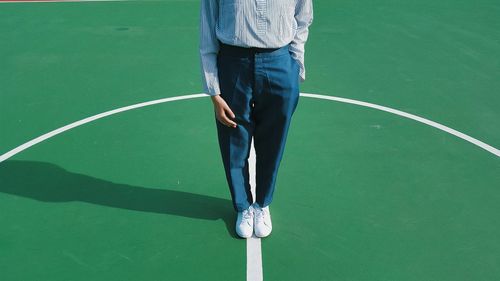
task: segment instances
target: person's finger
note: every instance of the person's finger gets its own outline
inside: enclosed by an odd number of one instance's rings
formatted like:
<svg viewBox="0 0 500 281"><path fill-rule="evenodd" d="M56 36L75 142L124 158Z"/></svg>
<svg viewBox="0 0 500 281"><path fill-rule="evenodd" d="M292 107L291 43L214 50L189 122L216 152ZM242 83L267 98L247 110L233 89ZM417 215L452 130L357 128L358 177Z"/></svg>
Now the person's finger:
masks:
<svg viewBox="0 0 500 281"><path fill-rule="evenodd" d="M235 114L233 112L230 108L229 106L225 106L227 107L225 108L227 112L228 112L230 117L233 119L235 118Z"/></svg>
<svg viewBox="0 0 500 281"><path fill-rule="evenodd" d="M227 126L234 127L236 127L236 123L230 119L229 118L225 113L222 116L222 118L224 122Z"/></svg>
<svg viewBox="0 0 500 281"><path fill-rule="evenodd" d="M230 119L228 115L227 115L225 110L224 109L219 113L221 113L220 116L223 124L230 127L235 127L236 125L236 123Z"/></svg>
<svg viewBox="0 0 500 281"><path fill-rule="evenodd" d="M216 116L218 121L224 125L227 126L231 127L235 127L236 123L231 120L226 114L223 108L220 108L217 112Z"/></svg>
<svg viewBox="0 0 500 281"><path fill-rule="evenodd" d="M223 107L223 112L226 119L226 122L228 122L229 126L234 127L236 127L236 123L232 120L230 120L235 118L235 115L227 104L226 103Z"/></svg>

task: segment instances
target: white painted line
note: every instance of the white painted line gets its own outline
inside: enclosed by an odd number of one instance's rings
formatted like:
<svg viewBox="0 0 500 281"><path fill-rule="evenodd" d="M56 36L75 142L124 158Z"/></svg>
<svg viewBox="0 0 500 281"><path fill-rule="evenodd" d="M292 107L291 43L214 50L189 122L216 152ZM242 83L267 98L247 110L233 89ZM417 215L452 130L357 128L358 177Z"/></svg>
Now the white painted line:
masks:
<svg viewBox="0 0 500 281"><path fill-rule="evenodd" d="M0 156L0 163L28 148L49 138L68 130L84 124L110 115L129 110L156 104L180 100L202 97L208 97L208 94L199 94L185 95L160 99L128 106L98 114L75 122L40 136L11 150ZM500 151L493 147L472 137L436 122L408 113L394 109L374 104L351 99L343 98L332 96L304 93L299 94L306 97L335 101L368 107L388 112L423 123L441 130L456 136L484 149L500 158Z"/></svg>
<svg viewBox="0 0 500 281"><path fill-rule="evenodd" d="M255 234L250 238L246 239L247 247L247 281L263 281L262 253L261 255L261 239L255 236ZM249 180L251 188L252 193L252 197L255 198L256 190L255 178L256 172L256 155L254 146L254 142L253 137L251 143L251 148L249 157L248 161L249 165Z"/></svg>
<svg viewBox="0 0 500 281"><path fill-rule="evenodd" d="M487 144L477 139L446 126L436 122L426 119L422 117L387 107L375 104L351 99L343 98L332 96L320 95L316 94L300 93L301 96L309 97L313 98L329 100L358 105L366 107L372 108L391 113L414 120L423 123L441 130L456 136L469 142L484 149L493 154L500 157L500 151L494 147Z"/></svg>
<svg viewBox="0 0 500 281"><path fill-rule="evenodd" d="M33 0L23 1L25 0L19 1L2 1L4 0L0 1L0 5L2 3L51 3L70 2L122 2L131 1L129 0L57 0L53 1L47 0L43 0L39 1Z"/></svg>
<svg viewBox="0 0 500 281"><path fill-rule="evenodd" d="M247 241L247 276L246 281L263 281L263 274L261 248L261 239L254 235L251 237L246 239Z"/></svg>
<svg viewBox="0 0 500 281"><path fill-rule="evenodd" d="M253 198L256 198L256 181L255 177L256 173L256 156L253 137L252 136L251 144L251 148L249 158L248 160L249 164L249 176L250 174L249 181Z"/></svg>
<svg viewBox="0 0 500 281"><path fill-rule="evenodd" d="M63 127L59 128L40 136L17 147L0 156L0 163L17 154L26 149L47 139L66 131L101 118L109 116L118 113L138 108L156 104L163 103L180 100L196 98L201 97L206 97L208 94L194 94L190 95L187 95L165 98L123 107L88 117L84 119L74 122Z"/></svg>
<svg viewBox="0 0 500 281"><path fill-rule="evenodd" d="M32 146L57 135L63 132L90 122L118 113L147 106L174 101L210 96L203 93L199 94L185 95L160 99L136 104L119 108L95 115L72 123L42 135L15 148L0 156L0 163ZM302 93L299 95L307 97L348 103L376 109L388 112L426 124L456 136L484 149L497 156L500 156L499 150L474 138L438 123L418 116L394 109L370 103L350 99L323 95ZM259 281L263 280L261 245L261 239L254 236L254 237L247 239L247 281ZM250 180L252 188L252 192L255 196L255 152L252 138L251 153L249 159Z"/></svg>

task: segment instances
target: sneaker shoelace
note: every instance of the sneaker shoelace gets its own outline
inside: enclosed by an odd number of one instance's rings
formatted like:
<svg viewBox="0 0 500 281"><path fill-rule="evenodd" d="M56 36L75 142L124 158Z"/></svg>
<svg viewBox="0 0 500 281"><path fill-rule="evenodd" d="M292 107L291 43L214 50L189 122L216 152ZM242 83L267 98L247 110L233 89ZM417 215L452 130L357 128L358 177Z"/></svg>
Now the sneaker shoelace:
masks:
<svg viewBox="0 0 500 281"><path fill-rule="evenodd" d="M261 220L263 220L266 214L266 213L265 209L258 207L255 208L255 213L256 219L260 221Z"/></svg>
<svg viewBox="0 0 500 281"><path fill-rule="evenodd" d="M251 211L249 210L243 210L242 214L242 218L246 220L250 220L252 217Z"/></svg>

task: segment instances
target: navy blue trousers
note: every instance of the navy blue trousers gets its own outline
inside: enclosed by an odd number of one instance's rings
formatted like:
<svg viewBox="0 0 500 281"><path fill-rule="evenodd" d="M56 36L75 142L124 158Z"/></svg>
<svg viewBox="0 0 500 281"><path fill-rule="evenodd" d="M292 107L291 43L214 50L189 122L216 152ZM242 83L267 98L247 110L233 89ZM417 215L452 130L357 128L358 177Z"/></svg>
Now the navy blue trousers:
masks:
<svg viewBox="0 0 500 281"><path fill-rule="evenodd" d="M247 208L255 201L262 207L268 206L272 202L278 170L282 157L292 116L297 106L299 98L299 65L292 57L288 45L277 49L243 48L221 44L217 59L218 73L221 95L236 116L234 120L237 124L237 128L231 128L223 124L216 119L218 140L226 176L235 210L241 211ZM256 198L252 198L249 180L248 161L252 137L253 138L256 156Z"/></svg>

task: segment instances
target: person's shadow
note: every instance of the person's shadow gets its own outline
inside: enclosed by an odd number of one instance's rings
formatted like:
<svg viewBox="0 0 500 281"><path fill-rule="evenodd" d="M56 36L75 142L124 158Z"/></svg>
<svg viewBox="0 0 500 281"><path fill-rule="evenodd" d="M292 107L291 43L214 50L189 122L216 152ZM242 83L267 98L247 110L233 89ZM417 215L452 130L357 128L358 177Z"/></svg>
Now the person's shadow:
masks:
<svg viewBox="0 0 500 281"><path fill-rule="evenodd" d="M233 238L238 238L233 228L235 213L232 208L232 204L230 200L186 192L142 187L114 183L85 175L70 172L56 165L43 162L10 160L0 163L0 192L16 195L46 202L60 202L79 201L106 206L138 211L173 215L206 220L215 220L222 219L225 223L228 232Z"/></svg>

